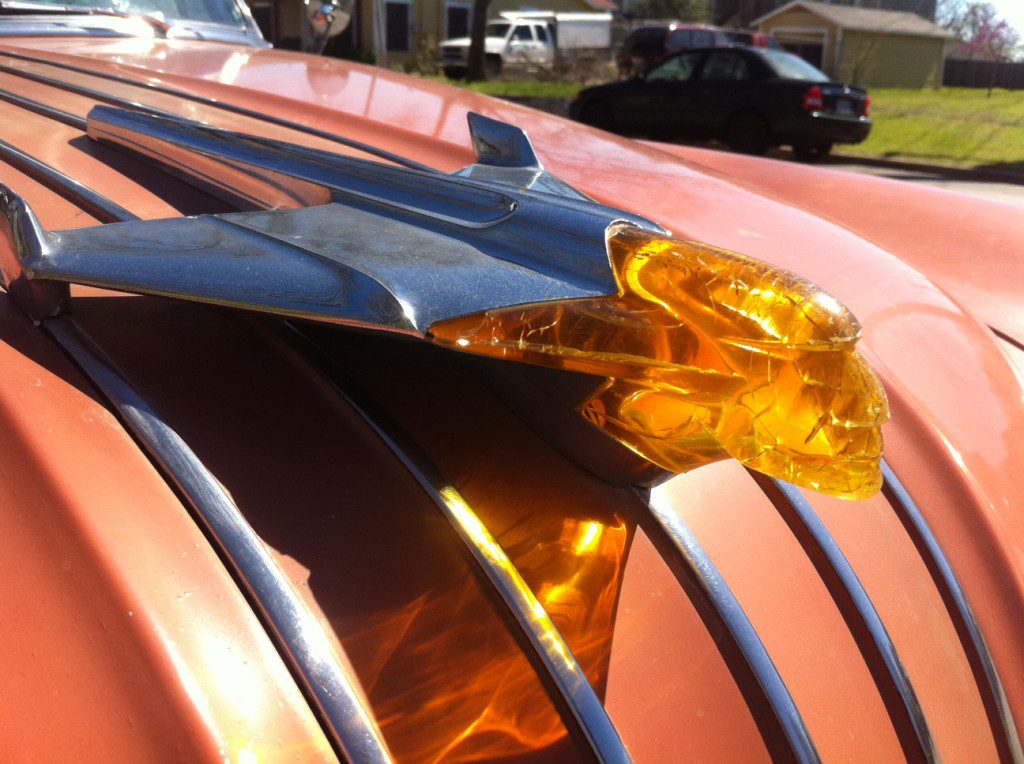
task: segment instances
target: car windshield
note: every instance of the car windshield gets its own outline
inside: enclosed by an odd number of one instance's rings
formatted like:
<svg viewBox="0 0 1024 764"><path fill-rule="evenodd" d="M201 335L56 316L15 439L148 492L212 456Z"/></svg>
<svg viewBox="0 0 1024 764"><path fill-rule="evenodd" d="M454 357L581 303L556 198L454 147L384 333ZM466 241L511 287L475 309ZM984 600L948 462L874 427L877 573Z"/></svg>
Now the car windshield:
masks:
<svg viewBox="0 0 1024 764"><path fill-rule="evenodd" d="M511 26L511 23L489 23L486 28L486 37L490 37L505 38Z"/></svg>
<svg viewBox="0 0 1024 764"><path fill-rule="evenodd" d="M765 49L760 51L761 55L771 68L780 78L813 82L827 82L830 78L814 66L793 54L777 50Z"/></svg>
<svg viewBox="0 0 1024 764"><path fill-rule="evenodd" d="M11 10L20 9L27 12L34 8L49 13L51 8L56 12L64 11L68 13L96 11L112 11L119 14L133 14L153 16L168 21L175 20L241 26L244 22L240 9L233 0L117 0L111 2L99 2L87 0L31 0L30 4L13 2L8 6Z"/></svg>

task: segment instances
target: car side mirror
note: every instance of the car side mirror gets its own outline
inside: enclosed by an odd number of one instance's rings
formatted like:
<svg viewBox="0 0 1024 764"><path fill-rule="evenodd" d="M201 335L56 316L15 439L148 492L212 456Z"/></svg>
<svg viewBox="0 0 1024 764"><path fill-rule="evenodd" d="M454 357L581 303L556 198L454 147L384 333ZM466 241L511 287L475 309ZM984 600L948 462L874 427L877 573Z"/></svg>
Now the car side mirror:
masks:
<svg viewBox="0 0 1024 764"><path fill-rule="evenodd" d="M307 52L322 53L328 41L332 38L342 33L348 26L351 20L353 5L353 0L304 0L306 19L312 32L312 38L306 47Z"/></svg>

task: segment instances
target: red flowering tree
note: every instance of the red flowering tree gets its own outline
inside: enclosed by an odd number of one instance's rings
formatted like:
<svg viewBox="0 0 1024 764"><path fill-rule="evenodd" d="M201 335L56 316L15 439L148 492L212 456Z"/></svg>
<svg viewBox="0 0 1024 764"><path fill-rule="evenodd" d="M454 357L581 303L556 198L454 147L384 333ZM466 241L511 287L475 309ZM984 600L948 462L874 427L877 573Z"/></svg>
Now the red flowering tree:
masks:
<svg viewBox="0 0 1024 764"><path fill-rule="evenodd" d="M1021 51L1021 35L1013 26L1000 17L995 7L989 2L968 2L964 0L947 0L939 5L938 19L940 24L954 33L959 43L958 53L972 60L1003 62L1013 60ZM994 63L987 66L990 70L989 96L991 94L999 67Z"/></svg>

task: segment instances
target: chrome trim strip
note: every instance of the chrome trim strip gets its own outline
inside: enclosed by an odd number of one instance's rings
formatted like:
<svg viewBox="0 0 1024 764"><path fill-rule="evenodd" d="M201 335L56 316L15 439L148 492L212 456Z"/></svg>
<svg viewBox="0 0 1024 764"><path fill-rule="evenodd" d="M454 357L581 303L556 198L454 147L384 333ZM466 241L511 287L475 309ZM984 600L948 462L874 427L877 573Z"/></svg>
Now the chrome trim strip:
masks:
<svg viewBox="0 0 1024 764"><path fill-rule="evenodd" d="M23 151L0 139L0 158L14 165L84 210L109 222L139 221L137 216L66 174L40 161Z"/></svg>
<svg viewBox="0 0 1024 764"><path fill-rule="evenodd" d="M285 339L312 364L381 439L435 504L461 540L480 572L498 596L519 642L528 645L533 655L528 654L570 732L589 748L599 762L627 763L631 760L600 700L568 646L534 594L502 549L465 500L407 434L346 376L337 363L298 327L284 321L288 334Z"/></svg>
<svg viewBox="0 0 1024 764"><path fill-rule="evenodd" d="M936 762L940 758L921 706L895 646L870 598L832 535L797 486L747 470L775 506L809 557L845 620L864 658L886 707L908 761Z"/></svg>
<svg viewBox="0 0 1024 764"><path fill-rule="evenodd" d="M925 563L951 617L978 685L1001 760L1021 764L1024 760L1024 753L1009 703L992 657L969 602L948 559L927 521L907 490L887 463L882 461L883 493L896 513Z"/></svg>
<svg viewBox="0 0 1024 764"><path fill-rule="evenodd" d="M286 119L154 83L142 82L118 75L90 70L86 68L12 52L0 50L0 56L45 65L149 90L191 101L290 129L350 147L409 168L431 173L438 173L437 169L368 144ZM166 111L54 78L0 64L0 71L19 76L124 108L137 108L164 116L176 116Z"/></svg>
<svg viewBox="0 0 1024 764"><path fill-rule="evenodd" d="M749 707L773 761L820 762L819 754L802 717L770 656L735 596L706 552L663 494L663 486L652 490L648 513L638 518L639 523L682 587L712 634Z"/></svg>
<svg viewBox="0 0 1024 764"><path fill-rule="evenodd" d="M0 99L26 110L65 124L81 131L85 132L87 124L86 120L70 113L50 106L38 101L21 96L6 90L0 89Z"/></svg>
<svg viewBox="0 0 1024 764"><path fill-rule="evenodd" d="M320 716L326 731L342 755L352 762L388 762L392 759L370 710L361 698L357 680L350 675L314 616L306 608L262 542L220 484L174 430L143 399L95 344L70 318L45 321L44 326L118 412L123 421L188 502L263 617L265 623Z"/></svg>

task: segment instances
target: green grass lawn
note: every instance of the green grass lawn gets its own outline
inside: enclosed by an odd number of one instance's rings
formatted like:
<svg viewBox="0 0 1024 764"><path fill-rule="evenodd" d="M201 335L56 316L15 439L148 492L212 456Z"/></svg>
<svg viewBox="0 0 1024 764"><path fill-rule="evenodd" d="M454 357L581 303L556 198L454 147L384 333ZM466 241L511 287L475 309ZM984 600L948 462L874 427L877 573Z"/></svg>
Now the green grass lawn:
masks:
<svg viewBox="0 0 1024 764"><path fill-rule="evenodd" d="M875 124L871 134L865 143L840 148L847 153L971 167L992 167L1024 171L1024 91L993 90L991 98L985 89L945 88L939 90L871 89L871 115Z"/></svg>
<svg viewBox="0 0 1024 764"><path fill-rule="evenodd" d="M443 77L430 77L436 80L484 94L498 97L509 96L534 97L546 97L571 99L581 87L577 84L566 82L522 80L499 80L476 82L471 83L460 80L450 80Z"/></svg>
<svg viewBox="0 0 1024 764"><path fill-rule="evenodd" d="M970 167L991 167L1024 172L1024 91L994 90L990 98L986 89L944 88L940 90L871 89L871 115L875 124L870 137L861 145L836 147L840 153ZM517 96L571 98L580 87L572 83L522 80L501 80L472 83L436 79L493 96Z"/></svg>

